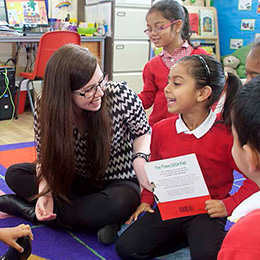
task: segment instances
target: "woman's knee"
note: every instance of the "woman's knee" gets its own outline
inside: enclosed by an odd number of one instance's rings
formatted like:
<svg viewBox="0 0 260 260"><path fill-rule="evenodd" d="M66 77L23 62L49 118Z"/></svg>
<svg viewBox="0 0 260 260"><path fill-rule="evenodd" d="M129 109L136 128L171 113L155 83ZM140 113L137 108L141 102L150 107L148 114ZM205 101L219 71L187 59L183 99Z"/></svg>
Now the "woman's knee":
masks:
<svg viewBox="0 0 260 260"><path fill-rule="evenodd" d="M5 174L5 180L8 186L11 188L13 187L16 179L17 167L18 164L13 164L15 165L11 165L7 170Z"/></svg>
<svg viewBox="0 0 260 260"><path fill-rule="evenodd" d="M10 166L7 170L5 174L5 180L8 186L18 195L24 198L27 198L32 196L36 194L37 192L37 184L35 174L35 165L30 163L23 163L21 164L15 164ZM20 184L23 183L23 185Z"/></svg>

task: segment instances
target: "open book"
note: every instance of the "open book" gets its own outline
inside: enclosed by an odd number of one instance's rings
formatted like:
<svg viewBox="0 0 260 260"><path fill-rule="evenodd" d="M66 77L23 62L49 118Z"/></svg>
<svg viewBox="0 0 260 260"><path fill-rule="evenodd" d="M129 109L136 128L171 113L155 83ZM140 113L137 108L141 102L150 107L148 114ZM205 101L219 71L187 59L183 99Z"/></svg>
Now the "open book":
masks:
<svg viewBox="0 0 260 260"><path fill-rule="evenodd" d="M205 209L205 201L211 199L208 189L195 154L189 154L183 156L167 159L150 162L145 165L145 170L153 190L161 216L163 220L193 215L207 213Z"/></svg>

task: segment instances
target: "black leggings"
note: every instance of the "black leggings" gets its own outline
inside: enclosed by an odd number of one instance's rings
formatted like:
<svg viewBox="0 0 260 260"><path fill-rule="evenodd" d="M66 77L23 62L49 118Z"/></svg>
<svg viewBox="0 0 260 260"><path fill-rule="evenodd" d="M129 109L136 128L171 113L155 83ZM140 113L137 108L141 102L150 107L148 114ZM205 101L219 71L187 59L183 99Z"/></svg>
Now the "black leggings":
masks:
<svg viewBox="0 0 260 260"><path fill-rule="evenodd" d="M55 222L60 226L67 228L78 229L95 229L103 227L108 224L120 223L126 221L139 205L140 199L139 187L137 182L129 180L114 180L105 182L105 187L101 190L95 190L82 176L77 176L74 181L72 187L72 192L70 198L70 203L63 202L62 203L54 199L54 211L57 215ZM7 184L19 197L27 200L38 193L38 189L36 179L35 165L30 163L24 163L20 164L16 164L9 167L5 176Z"/></svg>
<svg viewBox="0 0 260 260"><path fill-rule="evenodd" d="M132 260L135 259L147 259L171 253L185 247L189 246L192 260L215 260L225 234L224 229L226 218L210 218L208 214L203 214L189 217L185 217L164 221L162 222L159 211L157 206L154 213L146 213L121 234L115 245L117 252L122 259Z"/></svg>

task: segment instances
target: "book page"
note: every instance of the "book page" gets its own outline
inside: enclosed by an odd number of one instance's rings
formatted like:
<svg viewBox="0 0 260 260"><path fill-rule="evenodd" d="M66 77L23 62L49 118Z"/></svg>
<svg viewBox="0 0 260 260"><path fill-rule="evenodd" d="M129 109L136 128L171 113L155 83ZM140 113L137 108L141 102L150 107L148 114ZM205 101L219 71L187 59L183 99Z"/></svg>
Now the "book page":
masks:
<svg viewBox="0 0 260 260"><path fill-rule="evenodd" d="M195 154L190 154L182 156L163 160L150 162L145 165L145 170L153 190L159 208L162 215L161 208L166 208L166 215L172 211L171 207L177 207L178 212L173 214L173 217L206 213L205 208L205 201L211 198L198 162Z"/></svg>

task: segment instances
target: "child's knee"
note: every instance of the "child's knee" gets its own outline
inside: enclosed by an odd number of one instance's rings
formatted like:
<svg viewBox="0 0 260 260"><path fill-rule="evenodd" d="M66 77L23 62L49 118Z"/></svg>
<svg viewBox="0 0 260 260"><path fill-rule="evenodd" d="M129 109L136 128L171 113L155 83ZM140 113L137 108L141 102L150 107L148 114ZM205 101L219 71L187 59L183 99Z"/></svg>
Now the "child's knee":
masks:
<svg viewBox="0 0 260 260"><path fill-rule="evenodd" d="M196 250L196 252L191 252L191 258L194 260L216 260L217 258L217 253L219 253L211 248L206 248L206 247L202 250Z"/></svg>
<svg viewBox="0 0 260 260"><path fill-rule="evenodd" d="M115 245L115 248L117 253L121 258L122 259L126 260L141 259L147 259L147 256L145 256L142 254L138 253L138 244L141 244L139 243L135 243L134 240L130 239L126 239L121 237L119 237Z"/></svg>

